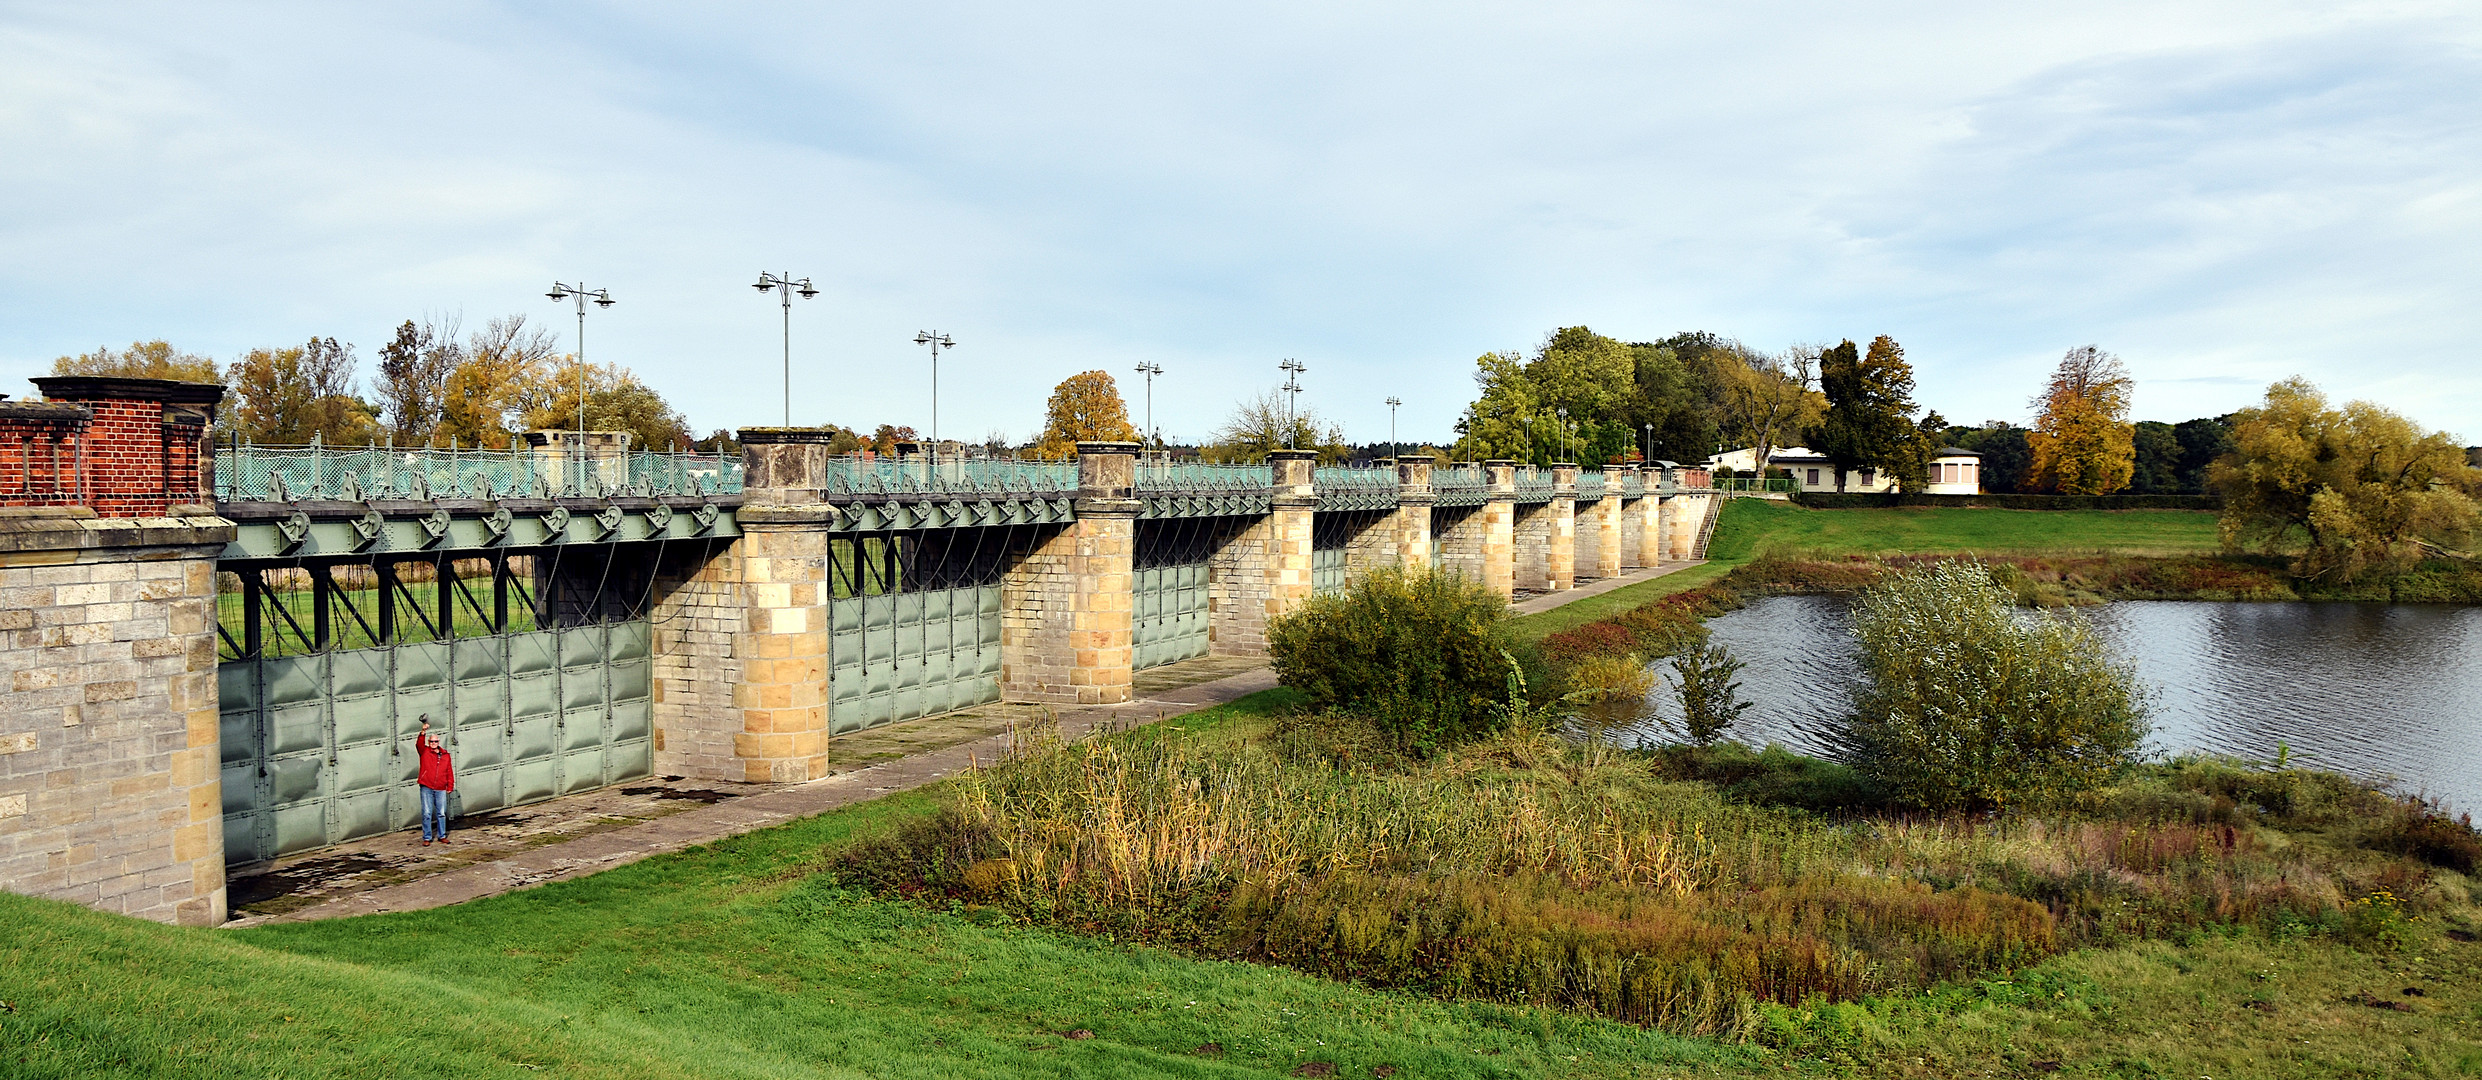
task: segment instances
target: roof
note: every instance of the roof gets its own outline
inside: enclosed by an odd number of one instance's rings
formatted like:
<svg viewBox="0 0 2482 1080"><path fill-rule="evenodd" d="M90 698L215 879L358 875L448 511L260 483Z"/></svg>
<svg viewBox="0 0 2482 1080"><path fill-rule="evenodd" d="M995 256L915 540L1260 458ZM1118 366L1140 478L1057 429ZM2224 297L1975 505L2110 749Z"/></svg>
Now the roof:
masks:
<svg viewBox="0 0 2482 1080"><path fill-rule="evenodd" d="M1956 447L1943 447L1933 453L1932 458L1961 458L1965 457L1978 458L1982 456L1978 452Z"/></svg>

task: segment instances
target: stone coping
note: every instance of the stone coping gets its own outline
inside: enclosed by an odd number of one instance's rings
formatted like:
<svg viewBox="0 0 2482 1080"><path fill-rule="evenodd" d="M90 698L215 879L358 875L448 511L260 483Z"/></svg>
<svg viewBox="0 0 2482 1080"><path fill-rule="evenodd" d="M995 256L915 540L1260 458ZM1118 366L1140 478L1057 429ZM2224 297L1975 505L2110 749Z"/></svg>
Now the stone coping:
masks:
<svg viewBox="0 0 2482 1080"><path fill-rule="evenodd" d="M221 517L210 516L94 518L90 509L80 507L63 509L84 512L84 516L49 514L13 514L0 516L0 552L59 551L224 545L236 536L236 523Z"/></svg>

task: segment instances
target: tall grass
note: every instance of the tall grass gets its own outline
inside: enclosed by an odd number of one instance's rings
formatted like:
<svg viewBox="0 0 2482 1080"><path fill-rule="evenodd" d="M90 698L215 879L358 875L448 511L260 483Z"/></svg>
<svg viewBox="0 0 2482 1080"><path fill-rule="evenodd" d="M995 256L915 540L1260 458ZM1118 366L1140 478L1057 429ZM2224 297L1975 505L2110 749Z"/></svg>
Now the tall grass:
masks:
<svg viewBox="0 0 2482 1080"><path fill-rule="evenodd" d="M2097 816L1833 818L1727 801L1708 785L1667 779L1662 755L1600 752L1522 730L1423 759L1371 759L1348 748L1380 740L1338 716L1293 720L1265 738L1211 747L1181 740L1092 740L1070 744L1032 732L1006 763L962 778L957 799L937 820L839 854L837 874L882 892L993 906L1027 920L1455 997L1553 1006L1696 1034L1739 1030L1758 1003L1840 1000L2028 963L2073 944L2172 934L2212 925L2279 922L2343 932L2348 904L2385 888L2425 904L2461 887L2373 834L2334 834L2257 804L2205 793L2238 769L2154 770ZM2394 804L2363 791L2361 811Z"/></svg>

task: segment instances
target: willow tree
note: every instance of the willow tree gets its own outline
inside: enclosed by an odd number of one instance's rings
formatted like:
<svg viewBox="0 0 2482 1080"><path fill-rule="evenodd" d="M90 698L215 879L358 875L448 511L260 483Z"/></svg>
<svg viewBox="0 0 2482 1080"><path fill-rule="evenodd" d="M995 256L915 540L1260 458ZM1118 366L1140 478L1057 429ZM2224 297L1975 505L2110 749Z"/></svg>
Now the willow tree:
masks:
<svg viewBox="0 0 2482 1080"><path fill-rule="evenodd" d="M1029 453L1036 458L1065 459L1074 457L1078 441L1135 441L1140 437L1128 418L1126 406L1111 375L1100 369L1069 376L1056 386L1048 402L1045 427Z"/></svg>
<svg viewBox="0 0 2482 1080"><path fill-rule="evenodd" d="M2476 491L2482 491L2482 472L2467 464L2465 450L2445 432L2423 432L2412 420L2372 403L2356 401L2334 409L2314 385L2298 376L2269 386L2262 405L2234 414L2231 451L2210 469L2210 482L2224 496L2220 536L2228 549L2291 553L2296 574L2342 582L2374 570L2402 570L2428 555L2467 546L2477 522Z"/></svg>
<svg viewBox="0 0 2482 1080"><path fill-rule="evenodd" d="M2055 369L2043 393L2033 400L2040 414L2027 440L2031 456L2028 481L2036 488L2071 495L2104 495L2126 488L2133 477L2135 456L2134 425L2127 421L2134 382L2117 356L2090 345L2069 350Z"/></svg>

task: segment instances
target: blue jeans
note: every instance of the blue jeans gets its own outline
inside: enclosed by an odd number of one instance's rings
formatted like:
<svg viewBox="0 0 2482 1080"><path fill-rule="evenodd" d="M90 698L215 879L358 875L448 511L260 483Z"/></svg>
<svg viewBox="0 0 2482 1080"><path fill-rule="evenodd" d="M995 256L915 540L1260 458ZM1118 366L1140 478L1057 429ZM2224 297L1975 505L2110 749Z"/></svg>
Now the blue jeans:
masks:
<svg viewBox="0 0 2482 1080"><path fill-rule="evenodd" d="M418 786L424 841L445 840L448 834L448 806L451 792Z"/></svg>

